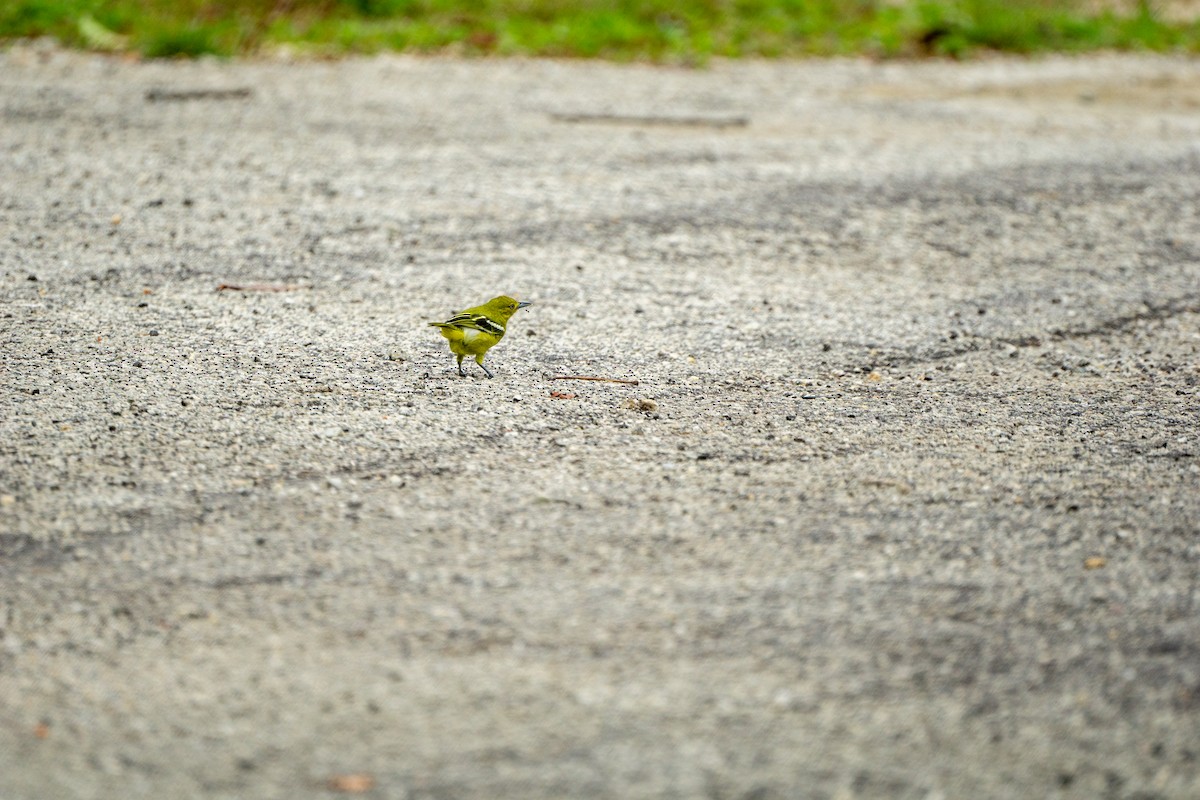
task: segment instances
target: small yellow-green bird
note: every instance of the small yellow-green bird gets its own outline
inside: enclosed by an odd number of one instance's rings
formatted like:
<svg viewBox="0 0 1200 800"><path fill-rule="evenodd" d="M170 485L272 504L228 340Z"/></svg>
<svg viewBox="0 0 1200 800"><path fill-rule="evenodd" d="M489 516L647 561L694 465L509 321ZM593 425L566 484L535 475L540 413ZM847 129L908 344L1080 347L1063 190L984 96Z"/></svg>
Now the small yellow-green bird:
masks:
<svg viewBox="0 0 1200 800"><path fill-rule="evenodd" d="M442 335L448 340L451 352L457 356L458 370L460 375L466 376L463 366L463 358L471 354L489 379L495 376L483 363L486 352L504 337L508 321L518 309L529 306L530 302L520 302L508 296L499 296L482 305L467 309L456 314L445 322L430 322L431 326L439 328Z"/></svg>

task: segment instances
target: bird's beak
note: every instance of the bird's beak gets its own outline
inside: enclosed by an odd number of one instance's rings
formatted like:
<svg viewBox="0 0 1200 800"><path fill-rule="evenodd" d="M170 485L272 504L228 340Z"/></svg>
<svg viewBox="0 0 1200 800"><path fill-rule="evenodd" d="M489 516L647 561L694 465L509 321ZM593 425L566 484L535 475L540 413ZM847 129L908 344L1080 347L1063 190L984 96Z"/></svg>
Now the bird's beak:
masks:
<svg viewBox="0 0 1200 800"><path fill-rule="evenodd" d="M528 301L521 301L523 302L519 302L517 307L518 309L530 306L532 302Z"/></svg>

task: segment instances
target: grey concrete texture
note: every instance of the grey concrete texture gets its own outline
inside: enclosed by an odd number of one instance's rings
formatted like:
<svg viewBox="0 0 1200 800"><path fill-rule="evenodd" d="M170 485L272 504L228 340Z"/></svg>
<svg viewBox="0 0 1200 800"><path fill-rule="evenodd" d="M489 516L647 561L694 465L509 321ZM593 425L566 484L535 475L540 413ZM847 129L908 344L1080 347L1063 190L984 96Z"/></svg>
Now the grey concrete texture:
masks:
<svg viewBox="0 0 1200 800"><path fill-rule="evenodd" d="M1200 783L1200 61L1135 55L939 63L718 63L701 71L637 65L386 57L348 61L135 63L24 44L0 55L0 798L295 798L352 794L383 798L1197 798ZM497 378L458 377L444 340L425 324L504 292L529 301L486 361ZM554 379L562 374L637 380L638 385Z"/></svg>

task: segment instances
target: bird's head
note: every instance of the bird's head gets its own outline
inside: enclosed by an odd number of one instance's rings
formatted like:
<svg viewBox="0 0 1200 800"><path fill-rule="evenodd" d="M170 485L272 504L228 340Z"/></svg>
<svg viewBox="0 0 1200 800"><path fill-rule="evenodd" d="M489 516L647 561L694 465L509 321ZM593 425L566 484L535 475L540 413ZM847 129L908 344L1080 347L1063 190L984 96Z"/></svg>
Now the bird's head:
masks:
<svg viewBox="0 0 1200 800"><path fill-rule="evenodd" d="M530 305L530 302L520 302L508 296L499 296L489 301L486 305L490 311L503 320L507 320L519 309Z"/></svg>

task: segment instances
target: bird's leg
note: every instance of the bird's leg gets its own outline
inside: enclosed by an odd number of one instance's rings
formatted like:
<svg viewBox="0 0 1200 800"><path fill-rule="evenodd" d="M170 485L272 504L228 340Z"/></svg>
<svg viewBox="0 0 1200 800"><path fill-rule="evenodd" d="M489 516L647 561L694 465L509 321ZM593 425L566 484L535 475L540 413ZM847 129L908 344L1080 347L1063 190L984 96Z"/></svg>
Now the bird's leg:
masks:
<svg viewBox="0 0 1200 800"><path fill-rule="evenodd" d="M478 362L481 368L489 379L493 378L495 376L491 372L482 362Z"/></svg>
<svg viewBox="0 0 1200 800"><path fill-rule="evenodd" d="M457 358L458 371L461 376L466 377L467 375L463 367L463 356L459 355Z"/></svg>

